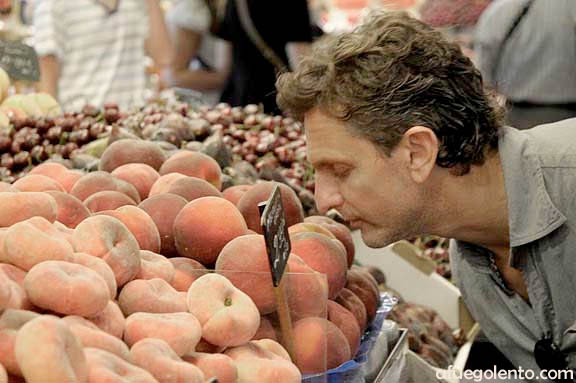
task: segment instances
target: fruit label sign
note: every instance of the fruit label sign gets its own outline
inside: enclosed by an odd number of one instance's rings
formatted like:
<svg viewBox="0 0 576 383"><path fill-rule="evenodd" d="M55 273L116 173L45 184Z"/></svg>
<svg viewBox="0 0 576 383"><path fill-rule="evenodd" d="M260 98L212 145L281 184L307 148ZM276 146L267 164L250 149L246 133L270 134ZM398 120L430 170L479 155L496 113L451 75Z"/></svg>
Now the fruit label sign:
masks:
<svg viewBox="0 0 576 383"><path fill-rule="evenodd" d="M279 187L276 185L268 201L259 204L261 216L261 225L263 229L274 286L278 287L285 269L291 249L283 206Z"/></svg>
<svg viewBox="0 0 576 383"><path fill-rule="evenodd" d="M21 80L33 82L39 81L40 73L38 57L34 48L25 44L17 42L12 42L0 41L0 65L8 74L11 79L16 80Z"/></svg>

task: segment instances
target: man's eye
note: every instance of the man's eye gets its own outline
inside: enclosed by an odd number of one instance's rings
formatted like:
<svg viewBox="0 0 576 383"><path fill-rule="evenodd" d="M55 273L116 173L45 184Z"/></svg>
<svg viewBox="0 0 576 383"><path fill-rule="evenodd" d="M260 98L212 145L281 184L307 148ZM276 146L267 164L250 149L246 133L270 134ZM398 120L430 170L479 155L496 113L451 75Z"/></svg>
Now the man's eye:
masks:
<svg viewBox="0 0 576 383"><path fill-rule="evenodd" d="M348 176L351 170L351 168L347 167L343 167L335 166L333 172L334 176L338 178L344 178Z"/></svg>

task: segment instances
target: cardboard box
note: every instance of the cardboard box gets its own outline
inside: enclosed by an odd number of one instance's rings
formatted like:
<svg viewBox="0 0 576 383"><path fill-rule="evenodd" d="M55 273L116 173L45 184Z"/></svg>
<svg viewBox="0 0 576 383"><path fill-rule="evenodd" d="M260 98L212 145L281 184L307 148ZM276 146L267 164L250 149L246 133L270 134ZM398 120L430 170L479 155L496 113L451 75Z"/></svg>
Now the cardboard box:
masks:
<svg viewBox="0 0 576 383"><path fill-rule="evenodd" d="M371 249L364 244L359 231L352 232L356 253L356 258L361 264L375 266L381 269L386 275L387 285L400 293L406 301L431 307L438 312L451 328L456 329L461 328L466 334L471 330L475 322L463 302L459 289L446 279L435 272L435 265L433 261L418 254L418 250L408 242L402 241L382 249Z"/></svg>

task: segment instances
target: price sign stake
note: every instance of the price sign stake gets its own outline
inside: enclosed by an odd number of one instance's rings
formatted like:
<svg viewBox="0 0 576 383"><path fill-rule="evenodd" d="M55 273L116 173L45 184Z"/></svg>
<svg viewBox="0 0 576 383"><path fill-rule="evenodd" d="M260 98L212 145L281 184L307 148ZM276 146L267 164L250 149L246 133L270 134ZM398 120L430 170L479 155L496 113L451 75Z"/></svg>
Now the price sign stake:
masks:
<svg viewBox="0 0 576 383"><path fill-rule="evenodd" d="M276 185L268 201L260 203L259 207L261 218L261 225L263 229L274 288L274 292L276 297L277 309L282 334L283 344L292 359L295 360L294 346L292 332L292 325L285 292L285 287L286 283L282 278L287 264L291 249L284 209L282 203L280 189Z"/></svg>

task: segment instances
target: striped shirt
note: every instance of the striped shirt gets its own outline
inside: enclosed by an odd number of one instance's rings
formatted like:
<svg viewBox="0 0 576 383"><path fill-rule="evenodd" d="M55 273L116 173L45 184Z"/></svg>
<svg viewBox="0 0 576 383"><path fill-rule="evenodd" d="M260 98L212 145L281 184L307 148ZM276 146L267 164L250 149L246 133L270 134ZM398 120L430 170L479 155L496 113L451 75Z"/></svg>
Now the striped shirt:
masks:
<svg viewBox="0 0 576 383"><path fill-rule="evenodd" d="M116 102L123 108L142 104L146 82L145 67L145 43L148 33L148 15L145 0L121 0L117 11L111 14L101 5L94 0L41 0L36 8L34 18L34 46L39 56L55 55L59 59L61 66L58 88L58 98L65 110L76 110L87 104L99 106L107 102Z"/></svg>
<svg viewBox="0 0 576 383"><path fill-rule="evenodd" d="M526 4L527 0L495 0L480 18L476 32L476 46L478 50L478 65L486 81L511 101L550 104L576 103L576 0L535 0L506 44L502 47L504 38L511 26Z"/></svg>

